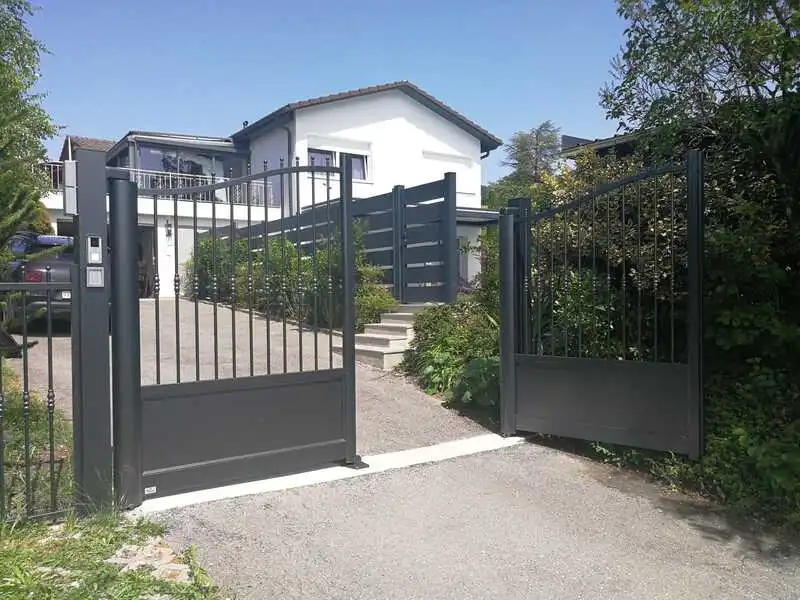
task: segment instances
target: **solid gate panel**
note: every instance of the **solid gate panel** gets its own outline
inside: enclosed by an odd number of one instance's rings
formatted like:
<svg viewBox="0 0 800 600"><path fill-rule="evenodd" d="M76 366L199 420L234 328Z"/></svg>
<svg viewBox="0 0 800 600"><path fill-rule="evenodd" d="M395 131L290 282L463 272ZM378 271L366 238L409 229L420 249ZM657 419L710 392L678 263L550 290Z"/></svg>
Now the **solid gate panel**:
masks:
<svg viewBox="0 0 800 600"><path fill-rule="evenodd" d="M384 213L370 214L358 218L364 224L368 230L378 230L389 229L393 227L394 223L393 221L394 217L391 212L386 212Z"/></svg>
<svg viewBox="0 0 800 600"><path fill-rule="evenodd" d="M408 206L406 210L405 222L407 226L427 224L434 222L440 222L444 220L446 216L446 209L447 207L445 202L434 202L436 203L412 206Z"/></svg>
<svg viewBox="0 0 800 600"><path fill-rule="evenodd" d="M352 210L352 216L356 219L368 214L389 211L393 210L393 200L392 193L390 192L376 196L354 199L355 201Z"/></svg>
<svg viewBox="0 0 800 600"><path fill-rule="evenodd" d="M688 366L683 364L524 355L516 355L517 425L520 430L580 439L594 440L655 450L688 453L690 448L687 432L687 420L689 412L688 385Z"/></svg>
<svg viewBox="0 0 800 600"><path fill-rule="evenodd" d="M444 197L446 192L445 184L445 180L439 180L431 182L404 189L404 203L411 205Z"/></svg>
<svg viewBox="0 0 800 600"><path fill-rule="evenodd" d="M147 498L151 497L231 484L294 472L343 459L344 442L342 390L344 374L342 369L142 387L144 484Z"/></svg>
<svg viewBox="0 0 800 600"><path fill-rule="evenodd" d="M384 267L389 267L393 265L394 249L384 249L380 250L365 251L364 256L367 262L375 266Z"/></svg>
<svg viewBox="0 0 800 600"><path fill-rule="evenodd" d="M429 263L437 263L445 261L444 246L437 244L429 244L429 245L409 247L405 248L403 254L403 261L405 265Z"/></svg>
<svg viewBox="0 0 800 600"><path fill-rule="evenodd" d="M447 288L441 284L437 286L407 286L404 291L404 295L405 301L410 303L419 302L447 302Z"/></svg>
<svg viewBox="0 0 800 600"><path fill-rule="evenodd" d="M365 232L363 236L363 242L365 250L392 248L394 241L394 233L392 229L381 231L376 232L370 231Z"/></svg>
<svg viewBox="0 0 800 600"><path fill-rule="evenodd" d="M439 242L444 239L443 226L442 222L437 222L418 226L413 226L405 228L405 241L407 245L410 245L433 242Z"/></svg>
<svg viewBox="0 0 800 600"><path fill-rule="evenodd" d="M430 283L444 283L446 274L444 265L429 265L417 267L407 267L405 273L405 280L407 284Z"/></svg>

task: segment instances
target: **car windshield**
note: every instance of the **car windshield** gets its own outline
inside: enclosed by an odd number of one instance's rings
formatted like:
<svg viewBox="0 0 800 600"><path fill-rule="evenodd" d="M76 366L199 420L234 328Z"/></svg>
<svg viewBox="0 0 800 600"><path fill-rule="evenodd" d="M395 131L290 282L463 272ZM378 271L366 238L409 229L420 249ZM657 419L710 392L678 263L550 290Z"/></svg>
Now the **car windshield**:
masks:
<svg viewBox="0 0 800 600"><path fill-rule="evenodd" d="M9 248L14 256L21 257L29 257L43 252L48 251L50 256L72 255L73 251L73 239L67 236L41 235L33 239L29 237L17 237L11 240L9 244Z"/></svg>
<svg viewBox="0 0 800 600"><path fill-rule="evenodd" d="M47 251L49 256L57 256L72 255L73 251L72 245L47 244L32 244L26 253L29 256L38 254ZM56 253L55 248L61 248Z"/></svg>

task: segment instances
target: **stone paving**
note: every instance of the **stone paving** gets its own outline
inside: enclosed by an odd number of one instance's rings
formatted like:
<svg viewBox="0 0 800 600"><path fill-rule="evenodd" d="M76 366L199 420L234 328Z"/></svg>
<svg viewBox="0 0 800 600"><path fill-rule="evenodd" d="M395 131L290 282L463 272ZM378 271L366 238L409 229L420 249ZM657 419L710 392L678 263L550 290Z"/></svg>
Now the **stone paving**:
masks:
<svg viewBox="0 0 800 600"><path fill-rule="evenodd" d="M163 537L158 536L150 539L143 545L126 545L121 548L111 557L106 562L120 567L122 572L134 571L144 569L149 570L154 577L176 583L191 583L191 570L166 542Z"/></svg>

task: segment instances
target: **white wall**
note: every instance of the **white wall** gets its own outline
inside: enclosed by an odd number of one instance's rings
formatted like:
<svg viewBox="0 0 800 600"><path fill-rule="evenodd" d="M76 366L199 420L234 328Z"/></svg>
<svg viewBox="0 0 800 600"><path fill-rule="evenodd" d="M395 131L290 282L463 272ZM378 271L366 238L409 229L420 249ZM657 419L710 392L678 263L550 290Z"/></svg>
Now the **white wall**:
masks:
<svg viewBox="0 0 800 600"><path fill-rule="evenodd" d="M481 169L480 141L398 90L392 90L371 95L298 110L295 119L296 153L302 164L308 164L308 147L312 148L367 155L368 172L366 181L354 181L354 197L366 197L388 192L396 185L413 186L442 178L445 172L452 171L457 174L458 206L480 207ZM310 177L304 175L300 199L303 206L311 204ZM316 186L316 198L324 201L326 193L325 183L321 177ZM333 182L332 197L338 197L338 182Z"/></svg>
<svg viewBox="0 0 800 600"><path fill-rule="evenodd" d="M480 235L483 229L479 226L459 225L457 228L457 234L460 244L468 244L470 250L465 254L459 254L459 275L464 278L469 282L475 279L480 273L481 269L480 252L478 248Z"/></svg>
<svg viewBox="0 0 800 600"><path fill-rule="evenodd" d="M264 161L268 161L268 170L275 170L280 168L281 160L285 161L284 166L288 167L294 158L289 151L288 143L288 134L285 129L280 128L261 135L254 136L250 142L250 153L251 169L253 173L262 172L264 168ZM280 203L281 177L269 177L268 184L271 189L274 202ZM269 219L280 218L279 204L275 204L269 215ZM284 176L283 180L284 190L284 198L288 200L289 176ZM284 210L286 215L291 214L287 205ZM293 130L295 124L288 124L289 129Z"/></svg>

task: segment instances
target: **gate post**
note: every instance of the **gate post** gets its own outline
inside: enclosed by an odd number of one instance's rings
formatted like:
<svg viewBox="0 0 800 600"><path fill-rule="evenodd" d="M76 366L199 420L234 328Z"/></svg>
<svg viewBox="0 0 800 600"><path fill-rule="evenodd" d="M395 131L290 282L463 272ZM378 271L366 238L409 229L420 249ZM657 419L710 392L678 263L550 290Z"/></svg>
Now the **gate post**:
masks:
<svg viewBox="0 0 800 600"><path fill-rule="evenodd" d="M355 304L355 248L353 232L352 208L352 158L346 154L342 154L340 170L340 191L341 203L340 222L342 257L343 287L342 357L344 376L343 384L345 456L344 463L359 469L363 464L357 454L356 439L355 329L356 325Z"/></svg>
<svg viewBox="0 0 800 600"><path fill-rule="evenodd" d="M686 156L688 220L687 228L688 274L688 347L689 393L690 398L688 420L690 439L689 457L693 459L699 458L704 451L703 410L703 308L704 296L703 285L704 271L704 210L705 206L704 191L704 153L700 150L690 150Z"/></svg>
<svg viewBox="0 0 800 600"><path fill-rule="evenodd" d="M142 413L140 362L140 324L137 268L138 252L137 227L138 223L137 204L137 184L126 179L113 179L110 183L110 194L109 199L111 236L113 240L111 258L112 366L115 501L119 508L135 508L143 503Z"/></svg>
<svg viewBox="0 0 800 600"><path fill-rule="evenodd" d="M517 288L515 278L515 241L514 237L515 215L508 208L502 208L499 220L499 273L500 295L500 371L499 375L500 389L500 429L503 436L515 435L516 431L516 396L515 365L517 321L516 306Z"/></svg>
<svg viewBox="0 0 800 600"><path fill-rule="evenodd" d="M448 303L455 302L458 290L458 268L460 248L458 244L457 229L457 207L456 202L457 198L456 173L449 172L444 175L443 183L444 187L445 214L442 234L445 244L444 252L445 258L445 296L444 301Z"/></svg>
<svg viewBox="0 0 800 600"><path fill-rule="evenodd" d="M405 299L404 272L405 267L404 258L404 248L406 240L405 229L405 211L406 207L405 196L405 187L401 185L396 185L392 190L392 217L393 239L393 288L395 299L400 303L404 303Z"/></svg>
<svg viewBox="0 0 800 600"><path fill-rule="evenodd" d="M509 208L515 209L514 234L515 278L521 285L515 287L515 327L517 332L516 345L516 351L525 354L532 354L531 315L530 305L531 251L532 242L530 224L531 202L530 198L517 198L509 201Z"/></svg>
<svg viewBox="0 0 800 600"><path fill-rule="evenodd" d="M108 326L109 320L108 267L106 201L106 152L76 148L77 210L73 268L71 274L75 296L72 301L72 324L73 416L75 495L77 508L81 512L109 507L113 504L113 468L109 344Z"/></svg>

